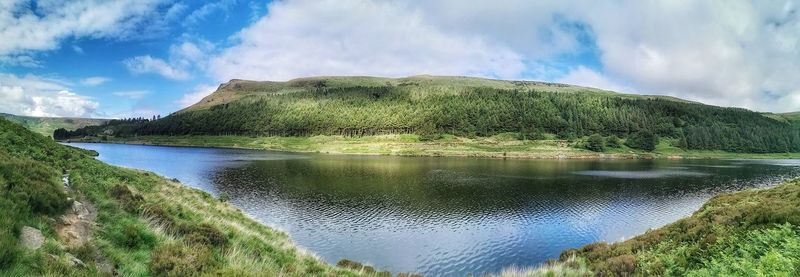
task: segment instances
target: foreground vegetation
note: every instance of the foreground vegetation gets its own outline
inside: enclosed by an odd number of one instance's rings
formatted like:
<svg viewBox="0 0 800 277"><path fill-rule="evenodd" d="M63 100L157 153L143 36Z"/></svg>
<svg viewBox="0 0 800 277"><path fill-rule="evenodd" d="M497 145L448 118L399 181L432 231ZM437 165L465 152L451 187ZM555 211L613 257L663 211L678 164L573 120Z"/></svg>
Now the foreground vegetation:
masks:
<svg viewBox="0 0 800 277"><path fill-rule="evenodd" d="M286 234L271 229L248 218L238 210L205 193L149 173L107 165L94 159L90 152L58 144L48 138L28 131L21 126L0 119L0 211L4 212L0 220L0 276L185 276L208 275L237 276L358 276L361 272L329 266L293 246ZM38 237L30 235L30 230L41 231L43 242L33 246L22 243Z"/></svg>
<svg viewBox="0 0 800 277"><path fill-rule="evenodd" d="M538 82L490 80L477 78L417 76L406 78L338 77L303 78L284 82L262 82L235 80L220 86L217 91L191 107L157 120L140 119L114 120L102 126L90 126L73 131L59 130L53 135L57 140L93 137L130 138L145 135L154 136L202 135L209 136L302 137L325 136L353 137L412 134L431 139L451 134L460 137L479 140L507 133L518 134L519 140L541 140L551 133L560 139L570 141L587 137L615 137L623 139L628 147L647 152L653 151L660 138L674 141L674 147L686 150L710 150L740 153L787 153L800 152L800 129L791 115L762 114L743 109L711 106L665 97L629 95L575 86Z"/></svg>
<svg viewBox="0 0 800 277"><path fill-rule="evenodd" d="M12 122L22 125L32 131L45 136L52 136L56 129L74 130L88 126L92 126L101 125L109 121L105 119L83 118L68 118L19 116L10 114L0 113L0 117L4 118Z"/></svg>
<svg viewBox="0 0 800 277"><path fill-rule="evenodd" d="M611 244L596 243L563 252L559 261L554 261L542 267L527 269L510 269L504 272L503 276L585 276L588 271L591 275L614 276L800 276L800 180L794 180L770 189L760 189L719 195L713 198L691 216L628 240Z"/></svg>

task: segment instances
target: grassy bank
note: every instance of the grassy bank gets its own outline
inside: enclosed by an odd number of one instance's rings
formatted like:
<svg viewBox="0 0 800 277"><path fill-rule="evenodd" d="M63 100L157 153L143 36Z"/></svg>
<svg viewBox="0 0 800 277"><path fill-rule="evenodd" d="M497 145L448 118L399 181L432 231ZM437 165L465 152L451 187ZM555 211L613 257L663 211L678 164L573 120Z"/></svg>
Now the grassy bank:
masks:
<svg viewBox="0 0 800 277"><path fill-rule="evenodd" d="M563 252L560 260L540 267L527 269L508 269L502 276L584 276L587 271L592 275L613 276L800 276L800 180L794 180L770 189L760 189L719 195L713 198L691 216L625 241L610 244L602 242Z"/></svg>
<svg viewBox="0 0 800 277"><path fill-rule="evenodd" d="M75 142L100 142L157 145L215 147L255 149L315 153L414 156L444 156L531 159L612 159L663 158L800 158L800 153L769 153L765 154L745 153L705 150L685 150L672 146L675 142L663 138L652 153L626 147L623 143L615 147L607 147L604 152L595 152L584 149L586 138L569 141L556 139L554 135L546 135L544 140L519 140L512 132L488 137L469 138L447 135L429 138L411 134L403 135L385 135L354 137L332 136L292 137L205 136L140 136L133 138L105 137L101 138L91 137L69 140Z"/></svg>
<svg viewBox="0 0 800 277"><path fill-rule="evenodd" d="M357 276L363 273L330 266L294 246L287 235L255 222L238 210L202 192L150 173L110 166L94 159L90 152L61 145L0 118L0 208L3 212L0 222L0 276L190 276L205 275L228 276ZM32 238L29 230L40 230L42 243L22 244Z"/></svg>

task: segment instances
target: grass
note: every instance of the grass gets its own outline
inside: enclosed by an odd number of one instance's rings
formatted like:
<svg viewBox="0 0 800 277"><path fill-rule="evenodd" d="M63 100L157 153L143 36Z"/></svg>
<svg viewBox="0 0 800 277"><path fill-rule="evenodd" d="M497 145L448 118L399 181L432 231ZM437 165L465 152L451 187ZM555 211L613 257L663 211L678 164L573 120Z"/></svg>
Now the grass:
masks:
<svg viewBox="0 0 800 277"><path fill-rule="evenodd" d="M544 140L518 140L516 133L505 133L489 137L468 138L445 135L431 139L412 134L398 135L386 135L355 137L335 136L289 137L207 136L142 136L131 138L108 137L103 140L96 138L88 138L73 141L121 143L155 145L214 147L255 149L313 153L415 156L446 156L469 157L529 159L606 159L673 158L800 158L800 153L768 153L764 154L701 150L684 150L673 146L673 140L661 139L654 152L645 152L627 147L623 145L617 148L609 148L601 153L591 151L581 148L586 138L570 141L556 139L554 135L546 134Z"/></svg>
<svg viewBox="0 0 800 277"><path fill-rule="evenodd" d="M358 276L375 274L330 266L295 246L286 234L272 229L251 219L235 208L216 199L207 193L193 189L151 173L111 166L94 159L91 152L57 144L49 138L29 132L20 126L0 118L0 208L4 215L0 220L0 276L101 276L112 274L102 269L108 263L117 274L124 276L186 276L209 275L232 276ZM97 217L92 231L90 243L76 247L70 246L54 231L58 226L57 216L69 212L73 199L85 203L91 203L97 209ZM24 249L19 243L21 226L31 226L42 231L46 239L43 247L37 250ZM86 266L75 266L70 262L71 256L78 257ZM68 175L70 187L66 189L61 180L62 174Z"/></svg>
<svg viewBox="0 0 800 277"><path fill-rule="evenodd" d="M800 178L769 189L760 189L717 195L691 216L628 240L611 244L600 242L565 251L561 256L562 262L568 262L571 257L575 256L586 261L588 267L593 273L608 276L797 276L800 272Z"/></svg>
<svg viewBox="0 0 800 277"><path fill-rule="evenodd" d="M504 277L577 277L588 276L592 273L588 268L584 259L577 257L573 255L563 261L546 263L536 267L518 267L514 266L506 268L500 272L499 276Z"/></svg>

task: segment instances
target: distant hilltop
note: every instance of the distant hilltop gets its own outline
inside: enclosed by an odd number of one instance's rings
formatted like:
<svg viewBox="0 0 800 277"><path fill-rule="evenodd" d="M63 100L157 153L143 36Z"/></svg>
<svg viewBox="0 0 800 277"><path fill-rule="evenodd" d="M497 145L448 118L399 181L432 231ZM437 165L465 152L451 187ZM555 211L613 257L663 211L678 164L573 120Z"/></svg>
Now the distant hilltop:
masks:
<svg viewBox="0 0 800 277"><path fill-rule="evenodd" d="M319 135L364 136L387 134L414 134L435 138L442 135L453 135L463 137L486 137L507 133L522 139L534 139L548 136L570 141L595 135L620 138L631 147L651 152L659 142L683 149L757 153L800 152L800 138L797 117L792 114L763 114L740 108L718 107L671 97L629 94L572 85L530 81L512 81L465 77L447 77L422 75L404 78L356 77L314 77L294 79L286 82L233 80L221 85L218 90L191 106L159 120L132 123L116 122L114 126L91 126L71 135L84 136L104 133L119 136L164 135L314 136Z"/></svg>

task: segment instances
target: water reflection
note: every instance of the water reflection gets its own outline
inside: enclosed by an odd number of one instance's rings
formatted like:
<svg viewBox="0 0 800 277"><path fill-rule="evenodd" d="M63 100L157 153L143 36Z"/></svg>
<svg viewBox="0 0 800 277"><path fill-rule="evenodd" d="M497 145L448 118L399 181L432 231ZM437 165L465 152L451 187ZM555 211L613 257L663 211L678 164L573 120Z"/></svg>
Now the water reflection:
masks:
<svg viewBox="0 0 800 277"><path fill-rule="evenodd" d="M696 161L529 161L451 158L420 158L307 155L239 150L89 144L79 146L98 150L101 160L116 164L146 169L183 180L188 184L214 193L225 192L231 196L232 203L262 222L289 232L297 243L333 263L343 258L368 262L380 269L421 272L431 276L493 273L511 265L533 265L557 256L563 250L599 240L615 241L630 237L690 214L715 193L769 185L798 174L797 161L700 160Z"/></svg>

